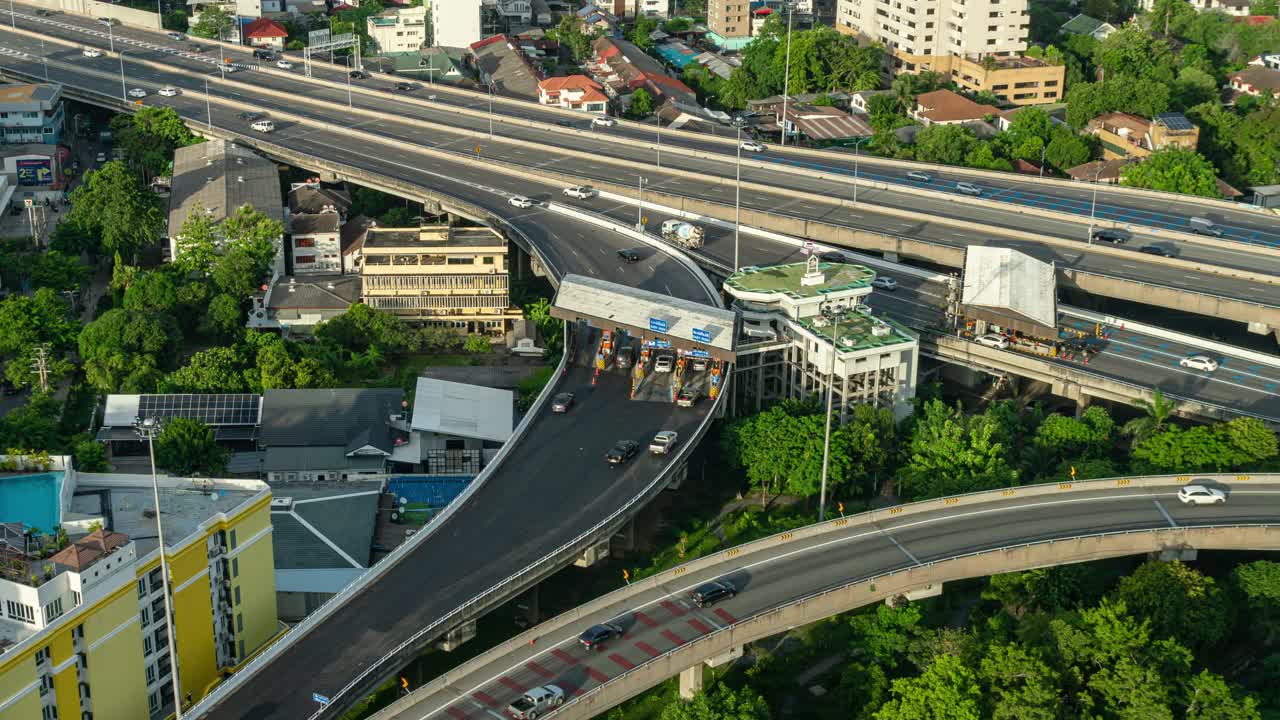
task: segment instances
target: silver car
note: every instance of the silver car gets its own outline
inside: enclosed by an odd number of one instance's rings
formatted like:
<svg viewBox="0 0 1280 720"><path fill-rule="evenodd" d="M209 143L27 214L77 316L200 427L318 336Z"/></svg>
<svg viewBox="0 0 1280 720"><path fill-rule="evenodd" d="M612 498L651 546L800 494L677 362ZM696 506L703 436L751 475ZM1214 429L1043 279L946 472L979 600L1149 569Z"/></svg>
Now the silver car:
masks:
<svg viewBox="0 0 1280 720"><path fill-rule="evenodd" d="M968 182L958 182L956 185L956 190L961 194L972 196L981 196L982 192L982 189L976 185Z"/></svg>

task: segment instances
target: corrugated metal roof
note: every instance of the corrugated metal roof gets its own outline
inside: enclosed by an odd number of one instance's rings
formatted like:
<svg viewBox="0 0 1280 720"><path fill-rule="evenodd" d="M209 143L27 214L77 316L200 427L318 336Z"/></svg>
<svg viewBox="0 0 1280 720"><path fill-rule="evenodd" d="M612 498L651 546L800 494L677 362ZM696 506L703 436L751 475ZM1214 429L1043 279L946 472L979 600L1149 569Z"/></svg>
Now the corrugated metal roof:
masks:
<svg viewBox="0 0 1280 720"><path fill-rule="evenodd" d="M417 379L411 428L449 435L501 442L507 441L512 434L514 422L514 408L513 393L509 391L423 377Z"/></svg>
<svg viewBox="0 0 1280 720"><path fill-rule="evenodd" d="M273 219L285 221L279 177L275 164L244 148L223 140L209 140L196 145L175 150L168 227L169 237L177 237L195 205L202 206L218 223L236 212L241 206L249 205Z"/></svg>
<svg viewBox="0 0 1280 720"><path fill-rule="evenodd" d="M1056 282L1053 263L1044 263L1012 249L981 246L969 246L966 253L962 304L1012 312L1033 322L1051 328L1056 327Z"/></svg>
<svg viewBox="0 0 1280 720"><path fill-rule="evenodd" d="M627 327L648 335L658 335L649 330L653 319L666 326L663 336L689 343L693 341L693 330L707 331L710 340L696 343L733 359L735 316L733 312L708 305L575 274L564 276L555 298L555 316L562 317L566 314L597 319L597 327Z"/></svg>

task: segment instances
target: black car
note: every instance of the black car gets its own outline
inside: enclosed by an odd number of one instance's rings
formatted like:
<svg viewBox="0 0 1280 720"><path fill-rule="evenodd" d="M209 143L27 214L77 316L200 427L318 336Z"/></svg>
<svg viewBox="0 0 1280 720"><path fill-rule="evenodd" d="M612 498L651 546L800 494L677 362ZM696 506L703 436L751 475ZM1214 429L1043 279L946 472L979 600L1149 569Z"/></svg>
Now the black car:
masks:
<svg viewBox="0 0 1280 720"><path fill-rule="evenodd" d="M570 392L564 392L554 395L551 402L551 411L554 413L567 413L573 404L575 399L574 393Z"/></svg>
<svg viewBox="0 0 1280 720"><path fill-rule="evenodd" d="M564 120L559 120L555 122L559 126L565 127L572 128L573 126L572 122Z"/></svg>
<svg viewBox="0 0 1280 720"><path fill-rule="evenodd" d="M628 263L635 263L641 261L641 255L635 248L625 248L619 250L617 253L620 258Z"/></svg>
<svg viewBox="0 0 1280 720"><path fill-rule="evenodd" d="M820 253L819 258L822 262L837 263L847 263L848 261L847 257L842 253L834 251Z"/></svg>
<svg viewBox="0 0 1280 720"><path fill-rule="evenodd" d="M273 59L273 54L270 50L256 49L252 51L254 59L260 59L269 61Z"/></svg>
<svg viewBox="0 0 1280 720"><path fill-rule="evenodd" d="M406 82L398 82L395 87L398 91L408 92L414 90L415 86L410 83Z"/></svg>
<svg viewBox="0 0 1280 720"><path fill-rule="evenodd" d="M578 637L580 642L587 650L597 650L602 649L604 644L615 637L620 638L624 636L624 629L619 625L612 623L604 623L591 626Z"/></svg>
<svg viewBox="0 0 1280 720"><path fill-rule="evenodd" d="M624 370L630 369L633 365L634 355L634 350L630 347L624 347L618 350L616 358L616 364L617 368Z"/></svg>
<svg viewBox="0 0 1280 720"><path fill-rule="evenodd" d="M189 50L194 53L201 53L205 51L204 47L198 44L193 44L189 45Z"/></svg>
<svg viewBox="0 0 1280 720"><path fill-rule="evenodd" d="M353 70L349 72L349 77L352 79L367 79L371 76L368 73L360 70Z"/></svg>
<svg viewBox="0 0 1280 720"><path fill-rule="evenodd" d="M1139 248L1138 251L1146 254L1157 255L1168 258L1174 257L1172 252L1164 248L1153 245L1147 245Z"/></svg>
<svg viewBox="0 0 1280 720"><path fill-rule="evenodd" d="M1123 244L1128 241L1128 236L1123 232L1115 229L1107 228L1093 230L1092 239L1096 242L1107 242L1115 244Z"/></svg>
<svg viewBox="0 0 1280 720"><path fill-rule="evenodd" d="M241 120L248 121L252 121L257 119L258 115L253 112L245 111L237 114L237 118Z"/></svg>
<svg viewBox="0 0 1280 720"><path fill-rule="evenodd" d="M606 454L606 459L609 464L614 465L619 465L624 463L633 457L637 452L640 446L638 442L631 440L623 440L617 442Z"/></svg>
<svg viewBox="0 0 1280 720"><path fill-rule="evenodd" d="M722 581L714 581L702 585L691 592L690 599L698 608L707 607L736 595L737 590L732 584Z"/></svg>

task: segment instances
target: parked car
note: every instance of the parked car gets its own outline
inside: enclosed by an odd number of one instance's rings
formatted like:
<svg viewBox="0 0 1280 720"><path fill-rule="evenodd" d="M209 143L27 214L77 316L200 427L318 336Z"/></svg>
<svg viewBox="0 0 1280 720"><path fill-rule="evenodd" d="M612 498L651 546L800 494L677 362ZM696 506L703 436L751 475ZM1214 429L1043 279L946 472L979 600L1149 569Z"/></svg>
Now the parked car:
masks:
<svg viewBox="0 0 1280 720"><path fill-rule="evenodd" d="M692 371L705 371L708 366L708 359L701 357L696 357L692 360L691 367Z"/></svg>
<svg viewBox="0 0 1280 720"><path fill-rule="evenodd" d="M656 356L654 364L654 373L668 373L672 372L674 365L674 359L672 355L666 354Z"/></svg>
<svg viewBox="0 0 1280 720"><path fill-rule="evenodd" d="M956 191L964 195L975 196L982 196L982 189L978 186L972 183L966 182L958 182L956 185Z"/></svg>
<svg viewBox="0 0 1280 720"><path fill-rule="evenodd" d="M114 18L100 17L97 19L99 23L110 26L115 26L120 24L119 21Z"/></svg>
<svg viewBox="0 0 1280 720"><path fill-rule="evenodd" d="M1138 252L1170 258L1174 258L1174 253L1166 248L1154 245L1147 245L1138 248Z"/></svg>
<svg viewBox="0 0 1280 720"><path fill-rule="evenodd" d="M564 392L554 395L551 401L551 411L554 413L567 413L574 403L575 399L574 393L570 392Z"/></svg>
<svg viewBox="0 0 1280 720"><path fill-rule="evenodd" d="M508 202L512 206L519 208L528 208L533 206L533 201L526 197L517 195L510 198Z"/></svg>
<svg viewBox="0 0 1280 720"><path fill-rule="evenodd" d="M614 127L617 123L615 118L608 116L597 116L592 119L592 125L604 127Z"/></svg>
<svg viewBox="0 0 1280 720"><path fill-rule="evenodd" d="M281 59L275 63L278 68L288 70L294 67L293 63L289 61Z"/></svg>
<svg viewBox="0 0 1280 720"><path fill-rule="evenodd" d="M668 430L664 430L657 433L649 445L649 449L652 454L667 454L678 444L678 432Z"/></svg>
<svg viewBox="0 0 1280 720"><path fill-rule="evenodd" d="M98 164L102 164L106 162L107 158L106 153L102 152L98 152L95 157L95 162Z"/></svg>
<svg viewBox="0 0 1280 720"><path fill-rule="evenodd" d="M641 254L634 248L619 249L617 253L620 258L629 264L639 262L642 258Z"/></svg>
<svg viewBox="0 0 1280 720"><path fill-rule="evenodd" d="M741 150L758 153L766 151L766 147L761 143L753 141L743 141L740 145Z"/></svg>
<svg viewBox="0 0 1280 720"><path fill-rule="evenodd" d="M580 199L589 199L596 196L597 192L593 187L585 185L568 187L563 190L563 194L569 197Z"/></svg>
<svg viewBox="0 0 1280 720"><path fill-rule="evenodd" d="M173 97L179 95L179 90L172 86L165 86L158 91L158 94L165 97Z"/></svg>
<svg viewBox="0 0 1280 720"><path fill-rule="evenodd" d="M1180 359L1179 363L1182 367L1209 372L1217 371L1220 363L1215 359L1206 355L1200 354L1195 354Z"/></svg>
<svg viewBox="0 0 1280 720"><path fill-rule="evenodd" d="M606 453L606 459L609 464L614 465L619 465L624 463L633 457L639 449L639 443L633 440L620 440Z"/></svg>
<svg viewBox="0 0 1280 720"><path fill-rule="evenodd" d="M690 595L690 600L699 608L708 607L726 599L734 597L737 592L735 586L725 581L713 581L704 584L693 590Z"/></svg>
<svg viewBox="0 0 1280 720"><path fill-rule="evenodd" d="M1188 505L1221 504L1226 503L1226 494L1221 490L1196 484L1181 487L1177 494L1179 500Z"/></svg>
<svg viewBox="0 0 1280 720"><path fill-rule="evenodd" d="M1093 231L1091 239L1095 242L1106 242L1120 245L1128 241L1128 235L1122 231L1112 228L1100 228Z"/></svg>
<svg viewBox="0 0 1280 720"><path fill-rule="evenodd" d="M687 387L682 389L677 396L676 403L678 407L689 408L693 406L697 399L697 395L695 391Z"/></svg>
<svg viewBox="0 0 1280 720"><path fill-rule="evenodd" d="M621 638L625 635L623 627L615 623L601 623L590 627L579 636L580 643L588 650L598 650L603 649L604 644L614 638Z"/></svg>
<svg viewBox="0 0 1280 720"><path fill-rule="evenodd" d="M932 177L927 173L920 171L910 171L905 174L907 179L923 183L932 183Z"/></svg>
<svg viewBox="0 0 1280 720"><path fill-rule="evenodd" d="M1001 335L993 333L989 333L975 338L979 344L1001 350L1005 350L1009 348L1010 344L1008 339Z"/></svg>
<svg viewBox="0 0 1280 720"><path fill-rule="evenodd" d="M147 96L146 90L139 88L132 88L127 91L128 96L136 98L143 98Z"/></svg>
<svg viewBox="0 0 1280 720"><path fill-rule="evenodd" d="M890 291L895 291L897 287L897 283L895 279L887 276L876 276L871 283L873 287L874 287Z"/></svg>
<svg viewBox="0 0 1280 720"><path fill-rule="evenodd" d="M101 57L102 53L101 51L95 48L84 48L82 51L82 56L90 58L96 58Z"/></svg>

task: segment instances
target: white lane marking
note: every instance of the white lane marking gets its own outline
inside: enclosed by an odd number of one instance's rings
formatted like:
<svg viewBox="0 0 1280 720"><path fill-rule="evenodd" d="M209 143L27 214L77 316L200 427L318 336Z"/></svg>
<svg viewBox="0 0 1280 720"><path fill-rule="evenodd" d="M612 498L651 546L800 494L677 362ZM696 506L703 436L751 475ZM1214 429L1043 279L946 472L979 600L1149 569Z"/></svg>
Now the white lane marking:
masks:
<svg viewBox="0 0 1280 720"><path fill-rule="evenodd" d="M1172 370L1180 374L1209 382L1214 382L1273 397L1280 397L1280 393L1272 392L1225 380L1212 376L1199 373L1188 372L1180 368L1147 361L1137 358L1120 354L1110 354L1110 357L1121 359L1154 367L1167 371ZM1231 371L1228 367L1227 371Z"/></svg>
<svg viewBox="0 0 1280 720"><path fill-rule="evenodd" d="M1153 498L1153 503L1160 512L1169 523L1171 528L1177 528L1178 526L1161 502L1157 499Z"/></svg>
<svg viewBox="0 0 1280 720"><path fill-rule="evenodd" d="M908 550L894 537L886 532L885 536L900 550L916 565L918 566L922 564L916 556Z"/></svg>
<svg viewBox="0 0 1280 720"><path fill-rule="evenodd" d="M895 526L895 530L927 525L940 522L981 516L997 513L1060 505L1138 498L1140 494L1125 493L1084 498L1030 502L1008 507L999 507L919 520ZM837 538L737 567L727 568L720 576L739 571L746 570L787 559L795 555L818 551L830 546L849 542L887 533L880 529L871 529L864 532ZM641 611L674 598L679 598L676 602L687 608L683 596L705 581L698 581L654 599L637 607L625 609L611 616L608 621L613 621L626 614ZM501 677L515 671L529 661L541 658L564 645L575 642L576 638L571 636L531 657L503 670L465 692L466 696L492 683ZM1232 495L1280 495L1280 491L1234 490ZM419 720L424 720L450 706L446 706L419 716ZM1176 491L1163 494L1163 495L1176 496Z"/></svg>
<svg viewBox="0 0 1280 720"><path fill-rule="evenodd" d="M1107 342L1127 347L1143 352L1175 358L1181 358L1186 356L1185 354L1175 353L1155 348L1147 347L1111 337ZM1238 375L1252 377L1264 382L1275 382L1277 378L1265 376L1230 366L1225 368L1223 372L1228 372ZM1120 353L1108 353L1104 348L1103 353L1114 357L1136 359ZM1247 361L1240 357L1230 356L1243 362Z"/></svg>

